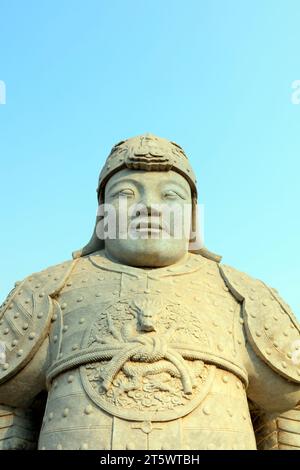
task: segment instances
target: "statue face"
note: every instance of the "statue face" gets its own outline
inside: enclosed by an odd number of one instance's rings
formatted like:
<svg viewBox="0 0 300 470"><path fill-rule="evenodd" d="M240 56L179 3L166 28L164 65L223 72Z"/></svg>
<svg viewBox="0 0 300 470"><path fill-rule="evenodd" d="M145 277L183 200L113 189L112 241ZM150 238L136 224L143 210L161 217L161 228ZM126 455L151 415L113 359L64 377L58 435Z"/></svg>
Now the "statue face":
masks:
<svg viewBox="0 0 300 470"><path fill-rule="evenodd" d="M116 226L115 236L105 239L105 249L108 256L122 263L134 266L157 267L170 265L177 262L188 252L192 207L191 189L186 179L176 172L146 171L127 169L123 169L112 176L107 183L105 189L105 205L111 208L115 215L114 222Z"/></svg>

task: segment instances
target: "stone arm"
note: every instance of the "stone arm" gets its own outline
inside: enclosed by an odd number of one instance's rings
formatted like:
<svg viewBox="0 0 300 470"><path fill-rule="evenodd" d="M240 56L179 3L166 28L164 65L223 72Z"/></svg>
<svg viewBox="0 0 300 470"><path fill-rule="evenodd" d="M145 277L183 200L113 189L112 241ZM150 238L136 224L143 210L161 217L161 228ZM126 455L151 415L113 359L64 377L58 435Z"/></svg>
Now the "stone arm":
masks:
<svg viewBox="0 0 300 470"><path fill-rule="evenodd" d="M292 448L300 450L300 350L300 326L290 308L279 296L276 290L270 288L263 283L224 265L220 270L224 280L232 293L241 304L241 316L244 326L245 345L244 350L244 362L249 378L247 393L248 398L254 407L252 411L253 421L258 447L265 449L277 448L284 449Z"/></svg>
<svg viewBox="0 0 300 470"><path fill-rule="evenodd" d="M50 326L57 316L57 305L55 297L63 285L70 271L70 262L67 263L33 275L16 285L0 308L0 341L1 351L0 376L0 449L29 449L36 448L47 394L46 389L46 372L51 360L49 349L50 331L56 329Z"/></svg>

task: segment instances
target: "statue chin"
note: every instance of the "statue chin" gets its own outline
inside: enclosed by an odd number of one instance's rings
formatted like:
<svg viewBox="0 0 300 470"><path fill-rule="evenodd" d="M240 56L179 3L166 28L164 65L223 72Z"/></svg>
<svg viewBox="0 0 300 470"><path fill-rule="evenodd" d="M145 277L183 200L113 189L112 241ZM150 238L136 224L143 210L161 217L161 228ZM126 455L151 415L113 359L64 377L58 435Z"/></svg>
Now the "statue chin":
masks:
<svg viewBox="0 0 300 470"><path fill-rule="evenodd" d="M181 260L188 253L188 241L180 239L170 239L166 240L156 239L140 239L136 240L128 239L118 239L114 240L105 240L105 251L107 256L113 260L128 265L142 267L162 267L171 265Z"/></svg>

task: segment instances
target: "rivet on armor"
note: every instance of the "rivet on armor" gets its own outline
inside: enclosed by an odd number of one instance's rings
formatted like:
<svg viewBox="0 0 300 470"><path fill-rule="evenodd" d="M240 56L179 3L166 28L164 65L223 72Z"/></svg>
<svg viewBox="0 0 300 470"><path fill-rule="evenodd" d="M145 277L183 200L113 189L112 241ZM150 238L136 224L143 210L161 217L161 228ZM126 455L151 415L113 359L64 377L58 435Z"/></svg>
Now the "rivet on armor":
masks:
<svg viewBox="0 0 300 470"><path fill-rule="evenodd" d="M289 332L288 331L284 331L283 334L284 336L288 337L289 336Z"/></svg>
<svg viewBox="0 0 300 470"><path fill-rule="evenodd" d="M218 344L217 346L220 351L223 351L224 350L224 346L222 344Z"/></svg>
<svg viewBox="0 0 300 470"><path fill-rule="evenodd" d="M60 352L58 357L61 358L62 358L63 354L64 353Z"/></svg>
<svg viewBox="0 0 300 470"><path fill-rule="evenodd" d="M21 289L18 293L18 295L22 295L23 291Z"/></svg>
<svg viewBox="0 0 300 470"><path fill-rule="evenodd" d="M102 293L96 293L96 297L101 297L102 295Z"/></svg>
<svg viewBox="0 0 300 470"><path fill-rule="evenodd" d="M274 314L273 319L276 321L278 321L278 317L275 315Z"/></svg>
<svg viewBox="0 0 300 470"><path fill-rule="evenodd" d="M54 413L52 412L50 412L48 416L49 420L52 420L54 416Z"/></svg>
<svg viewBox="0 0 300 470"><path fill-rule="evenodd" d="M252 318L256 318L256 313L255 312L251 312L250 315Z"/></svg>
<svg viewBox="0 0 300 470"><path fill-rule="evenodd" d="M238 339L237 342L240 346L242 344L242 340L240 339Z"/></svg>
<svg viewBox="0 0 300 470"><path fill-rule="evenodd" d="M13 305L9 305L8 309L11 310L13 309ZM25 300L25 302L26 302L26 301Z"/></svg>
<svg viewBox="0 0 300 470"><path fill-rule="evenodd" d="M3 332L4 335L7 335L9 332L9 328L5 328Z"/></svg>
<svg viewBox="0 0 300 470"><path fill-rule="evenodd" d="M57 320L57 314L55 313L52 317L51 321L53 322Z"/></svg>
<svg viewBox="0 0 300 470"><path fill-rule="evenodd" d="M29 335L29 339L32 340L35 338L36 334L35 332L31 332Z"/></svg>
<svg viewBox="0 0 300 470"><path fill-rule="evenodd" d="M18 350L17 354L19 357L22 356L23 352L23 350L21 349L19 350Z"/></svg>
<svg viewBox="0 0 300 470"><path fill-rule="evenodd" d="M69 382L67 383L72 383L74 380L74 376L73 375L69 375L67 381Z"/></svg>
<svg viewBox="0 0 300 470"><path fill-rule="evenodd" d="M288 352L290 353L287 353L287 356L290 360L292 357L292 353Z"/></svg>
<svg viewBox="0 0 300 470"><path fill-rule="evenodd" d="M39 312L37 316L40 320L43 316L43 312Z"/></svg>
<svg viewBox="0 0 300 470"><path fill-rule="evenodd" d="M82 324L86 321L85 320L84 318L80 318L79 323Z"/></svg>
<svg viewBox="0 0 300 470"><path fill-rule="evenodd" d="M243 416L242 416L244 420L247 420L247 417L244 413Z"/></svg>
<svg viewBox="0 0 300 470"><path fill-rule="evenodd" d="M242 324L244 324L244 319L242 318L239 319L240 324L244 325Z"/></svg>
<svg viewBox="0 0 300 470"><path fill-rule="evenodd" d="M231 410L229 409L228 408L227 412L230 417L233 417L233 414Z"/></svg>
<svg viewBox="0 0 300 470"><path fill-rule="evenodd" d="M3 370L7 370L9 368L9 364L8 363L4 363L3 366Z"/></svg>
<svg viewBox="0 0 300 470"><path fill-rule="evenodd" d="M236 383L237 390L238 388L240 391L241 387L241 384L238 380Z"/></svg>
<svg viewBox="0 0 300 470"><path fill-rule="evenodd" d="M268 348L267 348L265 352L266 352L267 355L270 355L272 351Z"/></svg>
<svg viewBox="0 0 300 470"><path fill-rule="evenodd" d="M283 361L281 364L283 368L287 368L287 366L286 362Z"/></svg>
<svg viewBox="0 0 300 470"><path fill-rule="evenodd" d="M148 294L152 291L151 290L147 288L147 289L144 290L144 293Z"/></svg>
<svg viewBox="0 0 300 470"><path fill-rule="evenodd" d="M14 318L17 319L19 316L19 312L17 312L14 314Z"/></svg>
<svg viewBox="0 0 300 470"><path fill-rule="evenodd" d="M58 450L62 450L63 448L61 444L57 444L56 449Z"/></svg>
<svg viewBox="0 0 300 470"><path fill-rule="evenodd" d="M38 284L34 287L37 289L40 288L40 284Z"/></svg>
<svg viewBox="0 0 300 470"><path fill-rule="evenodd" d="M84 410L84 413L88 415L92 413L93 409L94 408L90 405L87 405Z"/></svg>
<svg viewBox="0 0 300 470"><path fill-rule="evenodd" d="M222 378L222 379L224 383L228 383L229 379L228 380L228 376L224 375Z"/></svg>
<svg viewBox="0 0 300 470"><path fill-rule="evenodd" d="M87 279L82 279L81 281L82 283L86 283L87 281Z"/></svg>
<svg viewBox="0 0 300 470"><path fill-rule="evenodd" d="M260 337L262 333L260 331L256 331L256 336Z"/></svg>
<svg viewBox="0 0 300 470"><path fill-rule="evenodd" d="M63 332L66 332L68 329L68 325L64 325L63 330Z"/></svg>
<svg viewBox="0 0 300 470"><path fill-rule="evenodd" d="M39 292L39 297L42 298L46 295L44 294L46 293L42 292L40 294Z"/></svg>
<svg viewBox="0 0 300 470"><path fill-rule="evenodd" d="M267 330L271 327L270 326L267 322L264 326L264 329Z"/></svg>
<svg viewBox="0 0 300 470"><path fill-rule="evenodd" d="M232 335L233 333L232 329L229 329L228 332L228 334Z"/></svg>
<svg viewBox="0 0 300 470"><path fill-rule="evenodd" d="M77 298L77 302L81 302L83 299L83 297L81 296Z"/></svg>
<svg viewBox="0 0 300 470"><path fill-rule="evenodd" d="M279 343L276 341L274 341L273 344L277 349L279 347Z"/></svg>
<svg viewBox="0 0 300 470"><path fill-rule="evenodd" d="M220 325L215 321L212 322L212 323L214 327L218 327Z"/></svg>
<svg viewBox="0 0 300 470"><path fill-rule="evenodd" d="M66 309L67 305L67 304L65 301L63 304L62 302L61 308L62 310Z"/></svg>
<svg viewBox="0 0 300 470"><path fill-rule="evenodd" d="M74 350L78 349L78 344L76 344L72 346L72 350Z"/></svg>
<svg viewBox="0 0 300 470"><path fill-rule="evenodd" d="M69 413L69 409L67 408L65 408L62 415L64 416L62 417L67 417Z"/></svg>
<svg viewBox="0 0 300 470"><path fill-rule="evenodd" d="M211 412L208 406L204 406L202 410L205 415L209 415Z"/></svg>
<svg viewBox="0 0 300 470"><path fill-rule="evenodd" d="M58 337L56 334L53 338L53 342L56 343L58 339Z"/></svg>
<svg viewBox="0 0 300 470"><path fill-rule="evenodd" d="M70 287L71 285L72 287L72 281L71 283L70 281L66 283L66 286Z"/></svg>
<svg viewBox="0 0 300 470"><path fill-rule="evenodd" d="M28 323L24 323L22 327L24 329L22 330L27 330L29 326L29 324Z"/></svg>
<svg viewBox="0 0 300 470"><path fill-rule="evenodd" d="M99 277L98 279L99 281L103 281L104 279L104 277Z"/></svg>
<svg viewBox="0 0 300 470"><path fill-rule="evenodd" d="M18 344L18 340L16 339L14 339L11 344L12 346L13 347L17 345Z"/></svg>

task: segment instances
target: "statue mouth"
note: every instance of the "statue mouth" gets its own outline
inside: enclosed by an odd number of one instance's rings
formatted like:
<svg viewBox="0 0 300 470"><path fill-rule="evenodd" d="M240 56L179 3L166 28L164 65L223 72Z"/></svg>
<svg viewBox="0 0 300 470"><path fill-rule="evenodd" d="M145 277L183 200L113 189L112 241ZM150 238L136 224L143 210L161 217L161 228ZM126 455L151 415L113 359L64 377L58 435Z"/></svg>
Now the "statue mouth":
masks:
<svg viewBox="0 0 300 470"><path fill-rule="evenodd" d="M169 229L167 225L168 224L162 223L158 220L160 219L154 218L143 218L137 220L139 221L135 221L133 227L131 227L131 231L133 231L141 233L157 233L164 232L169 233Z"/></svg>

